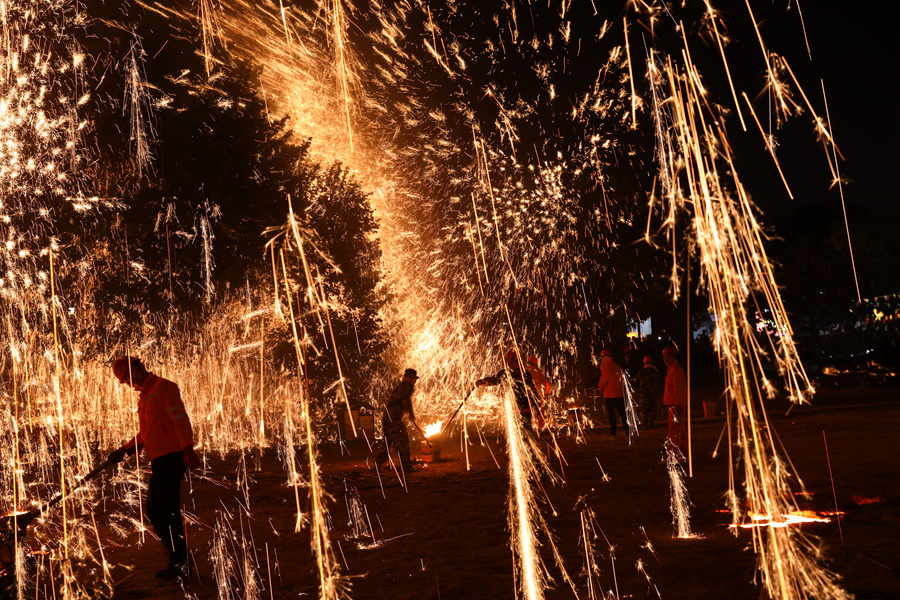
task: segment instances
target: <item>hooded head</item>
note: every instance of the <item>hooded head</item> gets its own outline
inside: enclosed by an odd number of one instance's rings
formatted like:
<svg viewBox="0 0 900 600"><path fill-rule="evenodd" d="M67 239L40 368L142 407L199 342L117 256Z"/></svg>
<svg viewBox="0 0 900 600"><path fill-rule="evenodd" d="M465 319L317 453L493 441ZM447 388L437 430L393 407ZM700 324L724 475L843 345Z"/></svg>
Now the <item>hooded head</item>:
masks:
<svg viewBox="0 0 900 600"><path fill-rule="evenodd" d="M148 372L139 358L132 356L120 356L114 362L112 367L114 375L120 383L128 385L138 385L142 384Z"/></svg>
<svg viewBox="0 0 900 600"><path fill-rule="evenodd" d="M519 370L519 361L517 353L514 348L510 348L505 355L505 359L506 365L510 368L515 370Z"/></svg>

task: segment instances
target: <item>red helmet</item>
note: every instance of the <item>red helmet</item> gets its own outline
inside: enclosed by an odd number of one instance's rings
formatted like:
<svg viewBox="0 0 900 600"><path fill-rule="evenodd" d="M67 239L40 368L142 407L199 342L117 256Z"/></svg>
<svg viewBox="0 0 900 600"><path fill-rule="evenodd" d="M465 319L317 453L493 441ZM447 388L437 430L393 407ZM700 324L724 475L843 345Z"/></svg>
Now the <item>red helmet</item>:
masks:
<svg viewBox="0 0 900 600"><path fill-rule="evenodd" d="M139 370L143 372L145 369L143 364L139 358L132 356L119 356L114 362L112 367L114 375L119 381L122 381L129 378L130 372L135 372Z"/></svg>
<svg viewBox="0 0 900 600"><path fill-rule="evenodd" d="M505 355L505 360L507 364L518 367L518 357L515 348L510 348Z"/></svg>
<svg viewBox="0 0 900 600"><path fill-rule="evenodd" d="M678 353L678 349L673 346L668 346L662 350L662 352L663 356L671 354L673 355L677 355Z"/></svg>
<svg viewBox="0 0 900 600"><path fill-rule="evenodd" d="M653 361L653 357L649 355L646 355L643 359L643 363L646 364L651 364L655 361Z"/></svg>
<svg viewBox="0 0 900 600"><path fill-rule="evenodd" d="M527 362L529 365L538 366L538 358L535 356L530 356L527 358Z"/></svg>
<svg viewBox="0 0 900 600"><path fill-rule="evenodd" d="M607 349L603 349L601 353L601 357L612 356L613 354L611 350Z"/></svg>

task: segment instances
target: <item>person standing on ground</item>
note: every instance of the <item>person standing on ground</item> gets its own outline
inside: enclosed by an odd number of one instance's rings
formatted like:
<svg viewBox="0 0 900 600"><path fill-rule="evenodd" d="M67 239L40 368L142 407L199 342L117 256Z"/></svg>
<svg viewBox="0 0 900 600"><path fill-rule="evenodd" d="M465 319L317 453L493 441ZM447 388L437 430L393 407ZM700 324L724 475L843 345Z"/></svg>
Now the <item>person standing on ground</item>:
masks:
<svg viewBox="0 0 900 600"><path fill-rule="evenodd" d="M493 376L481 379L474 383L477 387L498 385L508 378L512 387L521 421L526 430L533 433L532 414L532 405L537 403L537 391L530 372L521 369L518 354L514 348L508 350L505 356L506 369L502 370Z"/></svg>
<svg viewBox="0 0 900 600"><path fill-rule="evenodd" d="M610 427L609 439L617 439L617 425L616 412L617 410L627 437L630 432L627 420L623 389L623 371L621 366L614 360L612 350L604 349L601 353L601 362L600 366L601 376L597 387L605 401Z"/></svg>
<svg viewBox="0 0 900 600"><path fill-rule="evenodd" d="M657 405L657 400L663 390L663 379L653 362L652 356L648 355L643 358L643 365L637 374L637 395L641 403L642 419L645 429L653 429L655 424Z"/></svg>
<svg viewBox="0 0 900 600"><path fill-rule="evenodd" d="M383 463L389 460L389 452L393 451L399 455L402 468L406 472L415 471L411 459L410 439L403 420L407 417L414 425L416 421L411 400L415 384L418 379L416 369L406 369L400 382L391 394L382 418L382 424L384 439L384 448L375 459L379 463Z"/></svg>
<svg viewBox="0 0 900 600"><path fill-rule="evenodd" d="M663 401L668 413L668 420L669 428L668 439L684 454L686 449L685 442L685 427L684 423L687 416L687 389L685 372L678 362L678 350L672 346L667 346L662 353L667 369Z"/></svg>
<svg viewBox="0 0 900 600"><path fill-rule="evenodd" d="M539 402L539 408L537 418L537 429L540 434L545 425L545 412L550 396L552 389L551 383L539 366L538 358L535 356L529 356L525 366L526 371L531 375L537 394Z"/></svg>
<svg viewBox="0 0 900 600"><path fill-rule="evenodd" d="M180 497L181 481L187 469L197 468L199 461L193 447L193 431L177 385L148 371L137 357L123 356L116 359L113 365L113 372L118 381L139 391L138 406L139 434L109 455L109 463L118 463L143 448L152 465L147 497L147 515L157 535L167 550L169 557L169 565L155 574L157 578L170 579L187 576L187 549L182 518Z"/></svg>

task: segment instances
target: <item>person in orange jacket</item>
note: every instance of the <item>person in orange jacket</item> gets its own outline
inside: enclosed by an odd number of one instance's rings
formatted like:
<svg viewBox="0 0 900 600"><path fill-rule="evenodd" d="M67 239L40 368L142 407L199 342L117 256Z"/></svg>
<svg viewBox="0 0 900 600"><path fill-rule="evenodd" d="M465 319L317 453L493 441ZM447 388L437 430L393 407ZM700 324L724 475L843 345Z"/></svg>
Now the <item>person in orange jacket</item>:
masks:
<svg viewBox="0 0 900 600"><path fill-rule="evenodd" d="M663 359L667 367L663 400L667 410L669 428L668 439L684 454L686 449L685 440L685 421L687 417L687 389L685 372L678 362L678 350L671 345L662 350Z"/></svg>
<svg viewBox="0 0 900 600"><path fill-rule="evenodd" d="M605 401L610 427L609 439L615 439L617 435L617 425L616 410L619 414L627 438L629 434L623 388L623 368L614 360L612 350L604 349L601 353L601 362L600 366L601 376L598 387Z"/></svg>
<svg viewBox="0 0 900 600"><path fill-rule="evenodd" d="M537 427L538 433L542 431L545 425L545 411L552 389L551 383L545 374L540 368L538 358L532 355L528 357L525 366L526 371L531 374L532 380L535 386L540 404L538 408L537 421Z"/></svg>
<svg viewBox="0 0 900 600"><path fill-rule="evenodd" d="M187 550L182 519L180 496L181 481L187 469L197 468L199 461L193 447L193 430L176 384L149 372L137 357L121 356L113 363L113 372L118 381L139 391L138 411L140 431L135 437L109 455L109 463L117 463L143 448L151 465L147 502L147 515L169 555L169 565L155 574L158 578L169 579L186 576L187 571Z"/></svg>

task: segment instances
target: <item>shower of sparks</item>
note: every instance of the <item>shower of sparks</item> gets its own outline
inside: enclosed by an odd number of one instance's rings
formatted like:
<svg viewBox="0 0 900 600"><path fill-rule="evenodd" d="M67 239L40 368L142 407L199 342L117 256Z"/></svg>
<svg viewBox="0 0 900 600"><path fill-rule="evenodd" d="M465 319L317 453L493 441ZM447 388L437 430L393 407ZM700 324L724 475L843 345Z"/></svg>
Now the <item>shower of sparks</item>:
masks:
<svg viewBox="0 0 900 600"><path fill-rule="evenodd" d="M734 166L722 116L710 110L685 38L684 65L652 50L648 62L653 103L644 108L634 91L636 56L624 39L592 55L594 83L572 96L558 90L571 73L554 58L582 44L570 36L572 15L563 10L548 30L530 36L519 30L514 5L496 14L496 35L477 40L454 18L457 6L430 8L418 1L387 8L376 2L347 14L342 0L322 0L312 11L270 2L200 0L196 12L182 13L164 3L147 3L150 10L198 27L207 76L231 57L263 66L260 82L274 115L288 114L299 136L312 136L316 156L348 164L370 193L378 217L387 285L397 296L383 319L395 338L389 362L418 367L429 404L417 406L417 414L447 415L478 374L496 366L497 326L511 296L520 305L513 313L529 347L547 348L550 378L565 383L565 365L577 357L583 315L621 311L605 304L596 278L615 275L615 269L585 258L614 248L638 211L624 199L614 197L607 167L631 155L615 138L649 112L657 134L662 199L674 250L676 216L691 211L690 232L718 326L715 341L736 407L737 442L746 471L745 494L754 514L791 514L788 474L753 400L775 390L761 368L765 350L775 358L793 401L805 402L812 391L797 355L752 205ZM81 215L116 202L91 196L81 145L92 86L82 81L85 56L73 42L64 55L52 54L42 40L58 37L70 22L85 23L83 3L3 3L2 63L0 67L0 213L6 234L0 260L4 358L11 366L10 398L0 430L2 477L11 493L0 498L4 509L26 509L92 463L91 447L112 448L134 433L132 395L121 392L102 359L85 359L85 346L61 319L57 335L51 335L53 315L67 307L66 298L51 292L50 258L69 271L85 267L54 248L52 215L63 207ZM198 332L168 331L168 337L132 340L150 369L177 382L187 398L200 452L260 447L276 438L296 497L298 527L303 523L294 448L305 445L309 454L310 524L323 595L339 598L345 591L326 530L326 493L319 479L308 393L301 381L256 367L257 336L248 325L292 327L299 360L314 344L301 319L316 319L321 333L335 304L307 268L305 282L289 282L272 244L274 308L266 312L228 304ZM467 418L506 422L510 460L510 518L518 581L529 598L541 597L549 578L537 555L536 529L546 528L531 492L542 456L523 433L511 398L481 393L466 408ZM814 559L817 549L793 527L755 527L752 535L768 594L776 598L848 597ZM129 77L123 105L130 114L134 169L141 176L153 165L148 143L154 136L141 43L136 37L124 58ZM73 565L87 561L95 534L86 523L66 517L47 526L47 536L57 573L69 595L77 593ZM776 123L800 112L784 74L798 84L786 60L767 51L760 34L769 94L776 100ZM504 69L508 53L530 60L539 88L530 97L478 76ZM751 330L747 299L768 303L781 335L764 349ZM213 301L211 206L199 223L207 301ZM571 184L580 177L602 193L584 231L577 228L582 201ZM830 130L799 88L814 121L838 183L837 154ZM567 108L550 110L581 132L567 147L554 142L561 124L538 116L561 101ZM139 514L141 482L117 481L124 504ZM64 500L64 515L90 510L87 498L77 492ZM144 530L140 519L118 515L112 521L124 533ZM348 38L366 21L366 61ZM651 31L660 26L658 4L641 2L633 6L648 13ZM445 105L422 92L421 82L447 93ZM773 132L758 126L777 165ZM128 277L140 277L142 265L127 259ZM252 390L260 391L259 412L248 410ZM307 314L293 300L301 290L311 308ZM45 457L55 455L68 467L62 474ZM347 397L342 376L332 389L345 402ZM59 337L70 341L70 353L57 354ZM605 21L594 38L602 41L613 28ZM254 593L254 576L242 576L244 591ZM679 269L673 265L673 290L678 288ZM718 17L707 3L713 28Z"/></svg>
<svg viewBox="0 0 900 600"><path fill-rule="evenodd" d="M143 68L145 54L140 40L135 38L129 51L127 62L127 84L126 92L131 125L130 140L132 147L133 159L139 178L149 166L152 159L149 148L149 136L153 133L149 129L150 116L149 97L146 92L147 84Z"/></svg>
<svg viewBox="0 0 900 600"><path fill-rule="evenodd" d="M646 571L646 567L642 560L638 559L635 566L637 571L646 579L648 586L653 589L657 597L661 600L662 597L657 587L651 580L650 576Z"/></svg>
<svg viewBox="0 0 900 600"><path fill-rule="evenodd" d="M221 39L219 59L248 60L263 67L260 80L271 113L290 115L289 125L301 136L312 136L312 150L325 161L338 160L349 166L368 191L378 220L385 279L396 301L383 316L388 330L393 332L389 363L417 367L421 378L418 413L434 417L448 413L460 391L470 387L474 372L492 369L497 358L485 350L497 341L492 331L503 317L498 309L514 293L526 300L515 316L530 348L547 348L552 354L545 359L551 378L564 384L582 332L579 318L561 319L572 310L589 315L599 293L593 282L606 266L588 268L584 253L614 248L615 219L630 227L634 206L607 207L604 230L585 234L577 230L580 206L569 179L600 171L602 162L620 158L609 141L631 112L621 83L612 83L627 68L623 49L608 40L609 23L604 23L600 37L610 57L589 69L597 75L569 117L585 127L565 150L550 146L549 129L554 126L534 118L546 104L555 102L556 81L569 81L568 73L549 58L562 50L586 62L580 40L570 39L572 13L548 11L541 22L548 22L547 31L532 39L518 36L514 9L499 16L513 27L499 30L537 64L533 97L521 99L489 82L485 89L469 79L473 66L486 71L505 60L505 52L491 40L471 39L465 21L454 11L417 2L388 8L376 3L360 8L338 0L320 0L307 11L299 5L240 0L217 7L214 36L206 30L215 26L202 19L203 37ZM422 101L418 81L433 83L466 100L442 105ZM500 420L498 408L485 400L466 407L470 418ZM190 25L196 16L156 3L153 10ZM546 140L548 148L519 149L525 133ZM479 119L476 103L499 113L495 121ZM558 327L535 327L535 317L561 321ZM463 127L473 136L465 147L454 141ZM565 409L555 398L547 411L559 412Z"/></svg>
<svg viewBox="0 0 900 600"><path fill-rule="evenodd" d="M628 437L629 445L634 445L634 437L640 436L639 429L640 419L638 415L638 409L634 397L634 393L627 371L623 369L621 372L622 386L626 411L628 431Z"/></svg>
<svg viewBox="0 0 900 600"><path fill-rule="evenodd" d="M675 537L683 539L688 539L698 537L690 531L690 510L691 504L684 481L684 471L679 462L684 458L678 448L670 440L666 440L665 448L667 468L670 482L670 509L672 514Z"/></svg>
<svg viewBox="0 0 900 600"><path fill-rule="evenodd" d="M552 580L540 556L539 550L541 543L538 533L542 532L552 551L561 575L575 592L575 586L567 574L546 522L537 504L534 488L542 472L552 473L544 457L522 425L512 392L508 391L502 397L509 461L510 489L508 503L508 516L515 575L519 593L529 600L538 600L544 598L544 592Z"/></svg>
<svg viewBox="0 0 900 600"><path fill-rule="evenodd" d="M307 434L306 444L309 457L310 478L310 499L311 503L310 520L312 550L317 562L320 584L320 592L319 596L321 600L338 600L349 597L350 583L341 573L328 532L325 515L325 503L330 497L319 478L315 435L309 415L309 404L304 400L303 405L305 430Z"/></svg>
<svg viewBox="0 0 900 600"><path fill-rule="evenodd" d="M212 565L212 574L221 598L241 598L247 600L259 600L261 596L261 581L252 540L249 535L251 515L239 508L238 513L239 523L235 524L233 516L226 511L218 511L210 547L210 561Z"/></svg>
<svg viewBox="0 0 900 600"><path fill-rule="evenodd" d="M787 514L796 508L788 483L789 473L776 448L765 413L757 408L758 399L774 397L775 387L763 372L764 357L774 358L791 402L806 403L814 391L802 366L763 242L764 236L750 199L736 168L726 130L725 113L711 109L697 69L691 60L690 41L685 35L681 53L683 63L654 49L648 61L648 76L655 100L652 113L658 137L658 156L671 247L676 249L675 215L687 212L692 218L688 232L702 271L700 285L710 300L710 312L717 316L714 343L727 383L727 394L736 406L737 444L745 473L744 489L749 510L756 514ZM759 570L769 596L780 599L831 597L850 597L835 584L835 576L821 567L815 546L792 527L752 529ZM782 82L780 63L768 50L751 11L750 15L764 57L768 91L773 95L778 123L799 111L791 96L792 90ZM767 336L767 344L754 335L748 310L765 305L771 310L780 336ZM733 487L728 493L736 510L737 495ZM679 286L677 269L673 274L673 292ZM735 510L734 523L739 524L739 512ZM775 160L774 148L769 144L770 153Z"/></svg>
<svg viewBox="0 0 900 600"><path fill-rule="evenodd" d="M601 570L595 556L594 540L598 539L595 515L591 509L586 506L580 512L580 518L581 526L579 544L579 550L582 554L584 560L581 574L587 583L588 597L592 600L603 597L599 578ZM584 499L579 499L580 504Z"/></svg>
<svg viewBox="0 0 900 600"><path fill-rule="evenodd" d="M763 527L774 528L782 528L805 523L827 523L832 521L832 516L838 516L840 515L818 513L814 511L805 510L791 513L774 516L767 514L748 513L750 522L737 525L732 524L731 527L738 527L747 529Z"/></svg>
<svg viewBox="0 0 900 600"><path fill-rule="evenodd" d="M376 541L367 510L361 499L358 490L354 489L345 490L345 499L348 516L348 525L351 529L351 535L346 539L360 539L364 537L371 537L372 543Z"/></svg>
<svg viewBox="0 0 900 600"><path fill-rule="evenodd" d="M316 559L320 588L320 599L325 600L338 600L349 597L350 583L341 573L328 531L327 518L327 502L332 498L324 487L319 474L317 439L310 413L309 386L304 383L300 390L300 412L298 417L307 452L309 473L308 479L310 508L309 512L310 538L312 552ZM309 268L304 250L304 240L291 209L285 231L269 242L274 246L278 239L282 245L281 252L282 258L285 249L297 253L302 260L305 279L299 287L307 289L307 299L313 312L317 313L321 309L327 312L327 306L322 306L324 294L317 294L315 281ZM283 267L284 283L287 292L285 301L288 305L299 370L298 376L303 381L306 377L306 355L308 338L305 325L301 318L303 314L299 296L293 286L287 272ZM293 457L295 445L286 443L284 453ZM298 498L296 533L302 524ZM294 301L297 297L297 318L295 318ZM291 474L294 480L299 479L299 472ZM302 343L297 326L303 332ZM285 412L290 415L292 411L288 405ZM334 337L331 333L331 341L334 346ZM345 391L342 399L347 402ZM293 464L292 457L289 464Z"/></svg>

